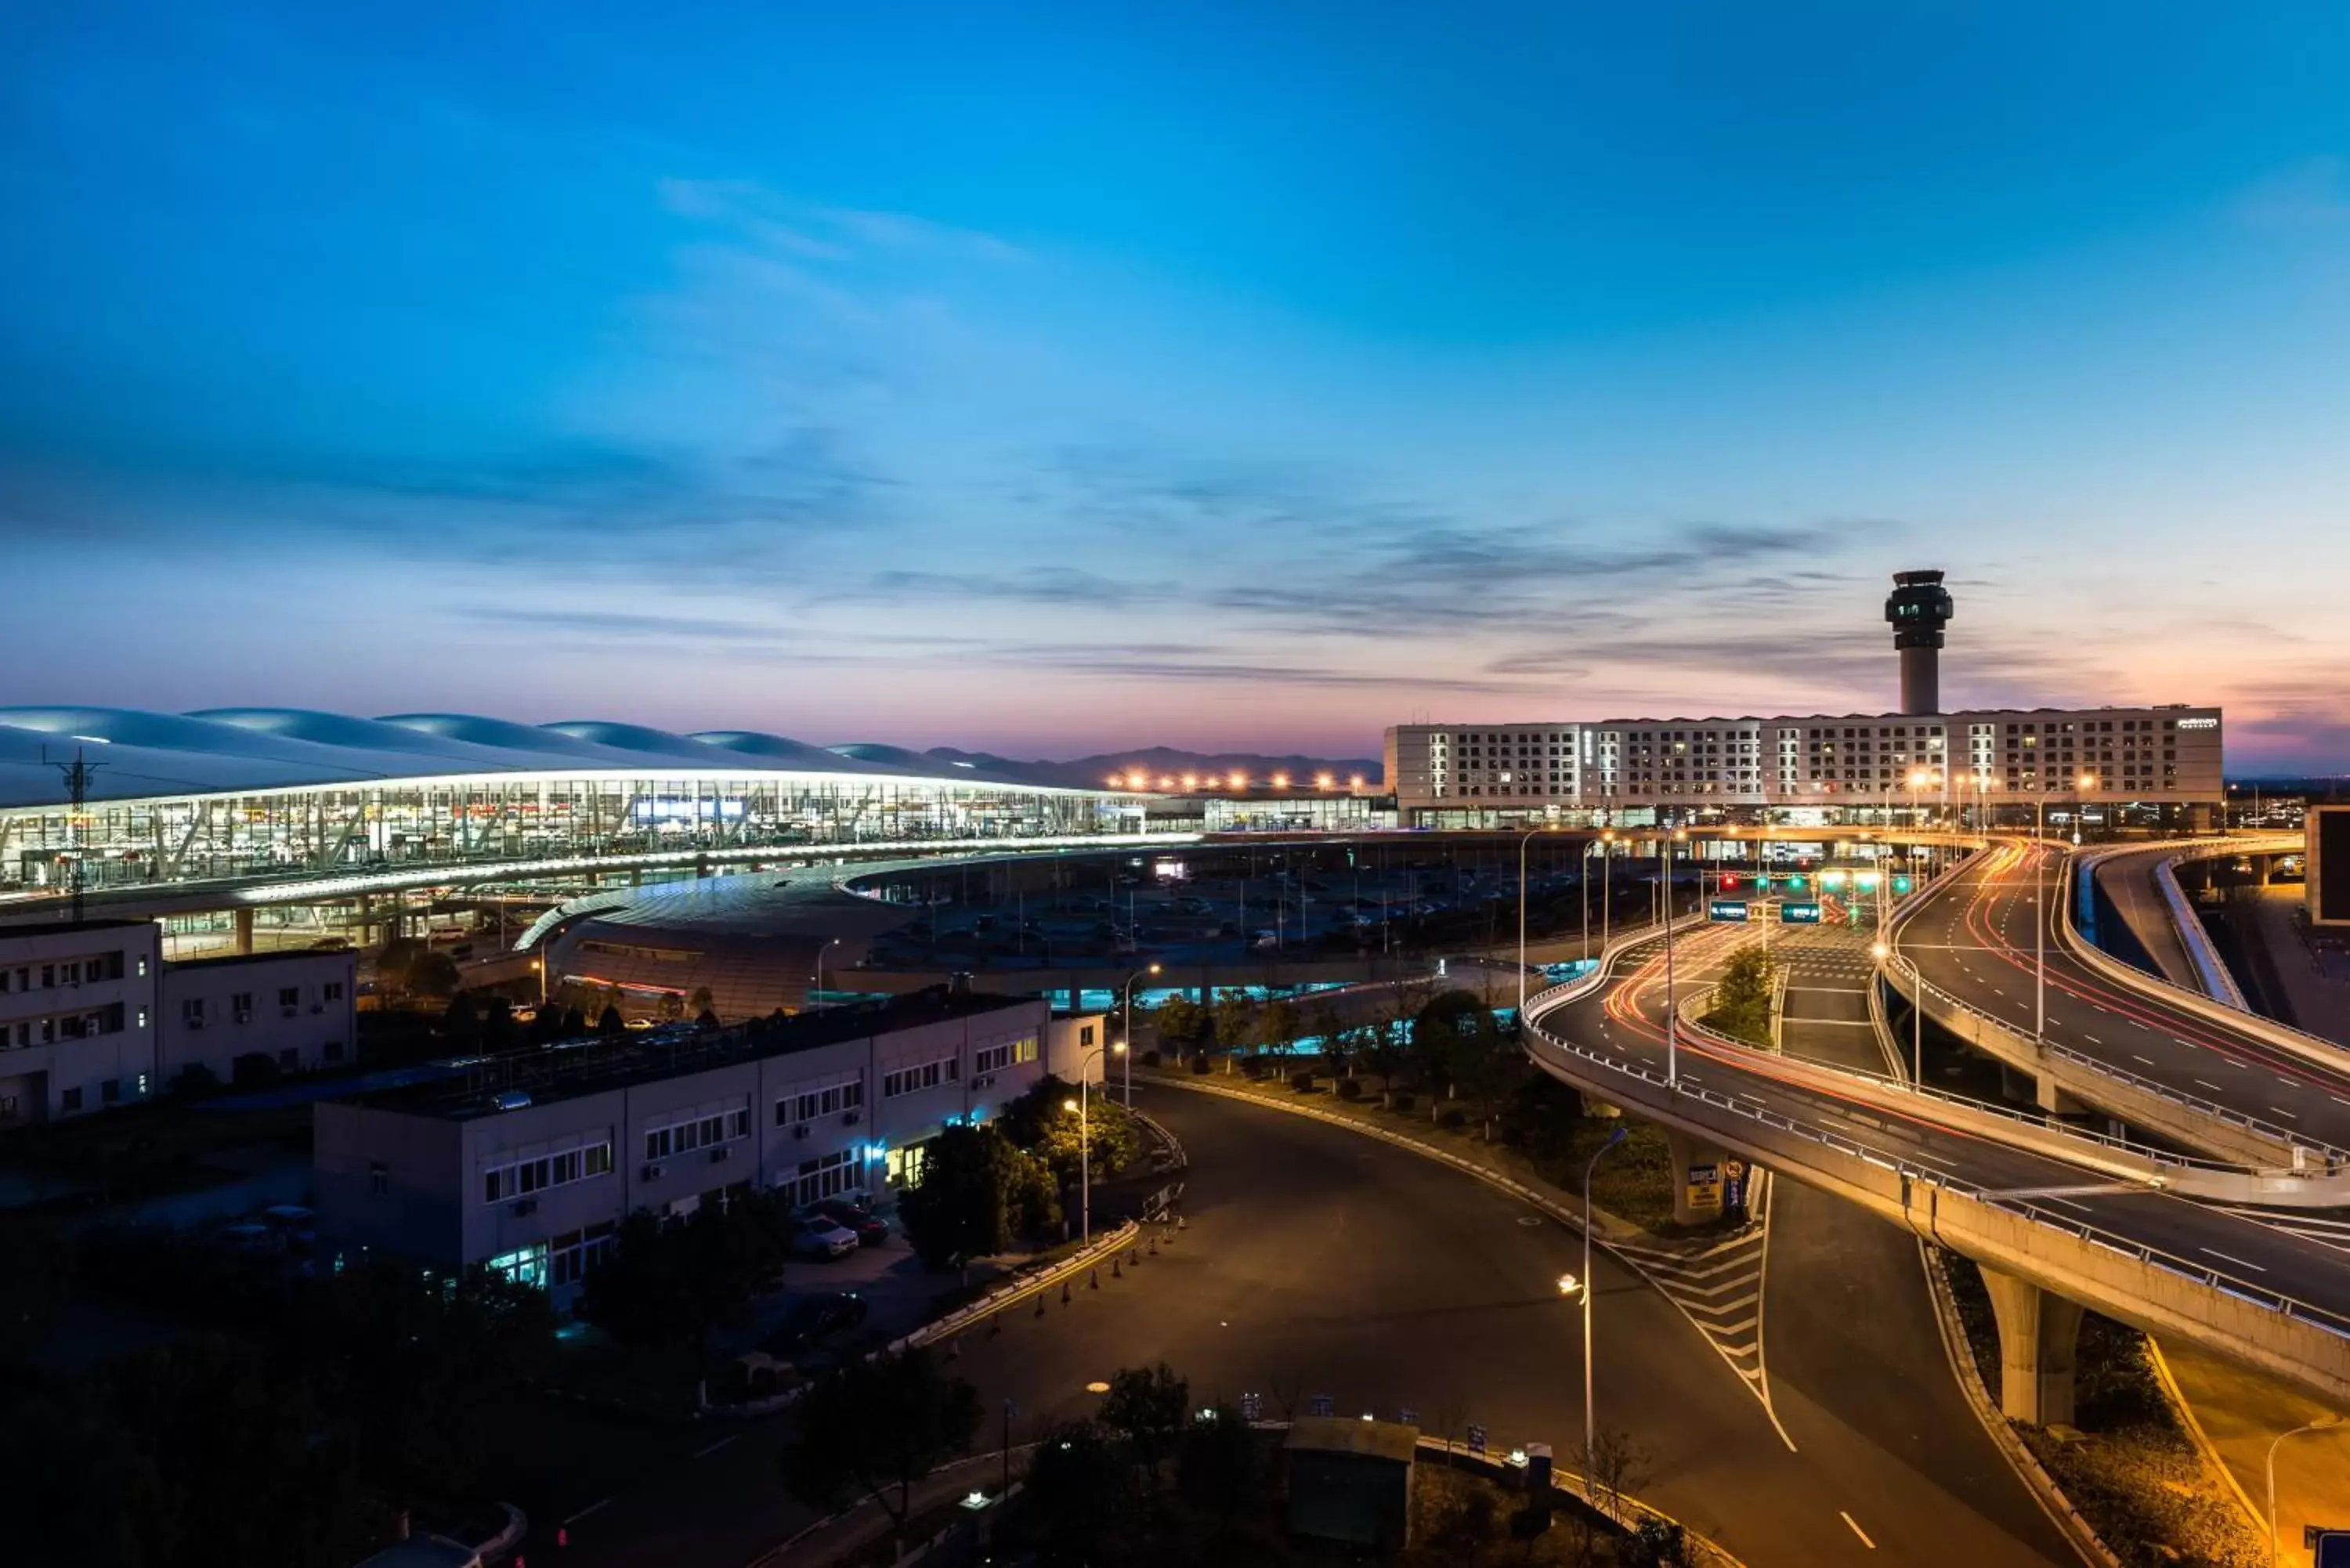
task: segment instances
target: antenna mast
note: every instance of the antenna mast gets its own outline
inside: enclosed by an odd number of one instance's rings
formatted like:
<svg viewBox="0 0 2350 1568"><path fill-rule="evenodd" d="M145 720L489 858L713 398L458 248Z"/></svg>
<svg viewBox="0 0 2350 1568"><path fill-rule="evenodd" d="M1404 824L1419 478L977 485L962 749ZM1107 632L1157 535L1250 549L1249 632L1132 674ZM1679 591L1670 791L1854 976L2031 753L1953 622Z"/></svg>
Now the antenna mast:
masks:
<svg viewBox="0 0 2350 1568"><path fill-rule="evenodd" d="M42 750L43 762L58 770L66 784L70 810L68 829L72 921L78 923L84 919L85 891L81 846L78 838L92 775L104 763L91 764L87 762L84 748L77 747L72 763L54 762L47 758L46 746Z"/></svg>

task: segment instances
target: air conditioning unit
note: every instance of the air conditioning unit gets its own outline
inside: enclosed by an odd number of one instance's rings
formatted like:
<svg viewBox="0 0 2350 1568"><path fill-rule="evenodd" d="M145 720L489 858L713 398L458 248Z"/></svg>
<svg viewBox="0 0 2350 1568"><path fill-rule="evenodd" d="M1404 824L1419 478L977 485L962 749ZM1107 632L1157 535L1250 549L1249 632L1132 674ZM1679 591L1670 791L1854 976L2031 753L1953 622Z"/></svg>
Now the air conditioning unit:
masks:
<svg viewBox="0 0 2350 1568"><path fill-rule="evenodd" d="M993 1075L981 1075L972 1079L972 1086L976 1088L984 1089L992 1086L993 1082Z"/></svg>
<svg viewBox="0 0 2350 1568"><path fill-rule="evenodd" d="M842 1120L844 1126L853 1126L858 1124L861 1118L861 1112L856 1109L849 1109L843 1114Z"/></svg>
<svg viewBox="0 0 2350 1568"><path fill-rule="evenodd" d="M710 1149L710 1162L713 1164L725 1162L729 1158L730 1151L726 1146L722 1145Z"/></svg>
<svg viewBox="0 0 2350 1568"><path fill-rule="evenodd" d="M323 1012L323 1003L315 1002L310 1005L310 1013L317 1014Z"/></svg>
<svg viewBox="0 0 2350 1568"><path fill-rule="evenodd" d="M799 1124L794 1127L793 1137L799 1139L806 1139L809 1135L809 1127L806 1124Z"/></svg>
<svg viewBox="0 0 2350 1568"><path fill-rule="evenodd" d="M249 1023L251 1020L251 1013L249 1010L237 1012L234 1016L234 1021L239 1024Z"/></svg>
<svg viewBox="0 0 2350 1568"><path fill-rule="evenodd" d="M298 1007L289 1005L282 1008L282 1016L290 1019L296 1017L298 1012Z"/></svg>
<svg viewBox="0 0 2350 1568"><path fill-rule="evenodd" d="M516 1200L512 1206L511 1213L517 1218L529 1216L537 1210L537 1200L534 1198L526 1198Z"/></svg>
<svg viewBox="0 0 2350 1568"><path fill-rule="evenodd" d="M662 1167L657 1163L647 1163L640 1168L640 1179L649 1181L659 1179L662 1174Z"/></svg>
<svg viewBox="0 0 2350 1568"><path fill-rule="evenodd" d="M203 1026L203 1021L200 1016L183 1020L183 1024L186 1029L192 1031L201 1030Z"/></svg>

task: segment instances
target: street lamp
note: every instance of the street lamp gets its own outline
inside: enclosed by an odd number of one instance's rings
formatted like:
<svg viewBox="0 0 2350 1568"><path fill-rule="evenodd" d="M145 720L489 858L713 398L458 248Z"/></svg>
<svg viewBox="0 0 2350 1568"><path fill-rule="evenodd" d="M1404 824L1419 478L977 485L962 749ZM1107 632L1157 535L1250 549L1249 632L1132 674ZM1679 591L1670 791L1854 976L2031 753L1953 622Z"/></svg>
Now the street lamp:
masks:
<svg viewBox="0 0 2350 1568"><path fill-rule="evenodd" d="M2270 1539L2270 1560L2274 1563L2279 1552L2278 1527L2275 1496L2275 1459L2277 1449L2288 1438L2304 1433L2335 1428L2343 1423L2344 1417L2337 1414L2328 1414L2302 1426L2280 1434L2268 1448L2265 1463L2268 1521Z"/></svg>
<svg viewBox="0 0 2350 1568"><path fill-rule="evenodd" d="M1593 1299L1595 1294L1591 1249L1593 1220L1591 1195L1593 1177L1601 1158L1626 1139L1628 1131L1619 1124L1587 1162L1583 1186L1583 1263L1580 1288L1582 1292L1586 1421L1583 1462L1587 1500L1596 1502L1593 1459L1596 1447L1596 1423L1594 1388ZM1558 1282L1562 1294L1572 1294L1576 1283L1571 1276Z"/></svg>
<svg viewBox="0 0 2350 1568"><path fill-rule="evenodd" d="M1527 851L1533 837L1552 830L1551 824L1527 831L1521 838L1518 901L1518 984L1517 1022L1519 1029L1523 1030L1526 999L1527 915Z"/></svg>
<svg viewBox="0 0 2350 1568"><path fill-rule="evenodd" d="M1125 1042L1120 1050L1126 1058L1122 1072L1124 1103L1127 1109L1131 1111L1131 1066L1133 1054L1129 1048L1132 1036L1131 1020L1132 989L1135 981L1146 974L1155 976L1161 972L1162 966L1157 962L1129 973L1123 986L1123 1031Z"/></svg>
<svg viewBox="0 0 2350 1568"><path fill-rule="evenodd" d="M815 993L823 990L825 955L831 947L839 945L841 939L834 938L820 946L816 953L813 990L808 1000L811 1012L816 1007Z"/></svg>
<svg viewBox="0 0 2350 1568"><path fill-rule="evenodd" d="M1089 1063L1102 1056L1106 1049L1114 1054L1127 1054L1127 1044L1119 1041L1106 1047L1097 1047L1081 1054L1079 1064L1080 1096L1075 1101L1064 1100L1064 1110L1076 1110L1080 1117L1081 1194L1081 1244L1088 1244L1090 1233L1089 1117L1089 1080L1087 1070Z"/></svg>
<svg viewBox="0 0 2350 1568"><path fill-rule="evenodd" d="M1612 927L1612 870L1613 846L1617 836L1613 828L1602 832L1603 870L1603 898L1602 902L1603 933L1602 948L1604 951L1609 944ZM1586 931L1586 957L1589 958Z"/></svg>
<svg viewBox="0 0 2350 1568"><path fill-rule="evenodd" d="M1675 966L1673 888L1672 884L1672 845L1686 840L1686 830L1676 829L1662 840L1662 870L1661 888L1665 925L1665 946L1668 992L1668 1087L1678 1089L1678 1017Z"/></svg>

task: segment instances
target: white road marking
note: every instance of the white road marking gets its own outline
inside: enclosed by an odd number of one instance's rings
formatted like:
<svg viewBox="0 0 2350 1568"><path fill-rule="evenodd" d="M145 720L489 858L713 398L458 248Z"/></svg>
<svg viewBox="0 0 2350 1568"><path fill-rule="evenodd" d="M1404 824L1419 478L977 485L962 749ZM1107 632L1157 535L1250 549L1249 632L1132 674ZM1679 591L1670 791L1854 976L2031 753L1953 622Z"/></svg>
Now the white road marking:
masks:
<svg viewBox="0 0 2350 1568"><path fill-rule="evenodd" d="M2206 1080L2195 1079L2190 1082L2220 1093L2225 1092L2221 1085L2217 1085Z"/></svg>
<svg viewBox="0 0 2350 1568"><path fill-rule="evenodd" d="M692 1460L697 1460L709 1456L725 1448L736 1440L740 1434L738 1433L718 1440L691 1456Z"/></svg>
<svg viewBox="0 0 2350 1568"><path fill-rule="evenodd" d="M2271 1108L2272 1112L2288 1119L2299 1119L2296 1113L2272 1105Z"/></svg>
<svg viewBox="0 0 2350 1568"><path fill-rule="evenodd" d="M2225 1262L2262 1272L2268 1272L2263 1266L2208 1248L2199 1248L2198 1250Z"/></svg>
<svg viewBox="0 0 2350 1568"><path fill-rule="evenodd" d="M2153 1059L2133 1054L2133 1059L2137 1061L2144 1064L2157 1064Z"/></svg>
<svg viewBox="0 0 2350 1568"><path fill-rule="evenodd" d="M565 1526L579 1521L607 1506L612 1500L609 1496L591 1504L566 1519L562 1521Z"/></svg>
<svg viewBox="0 0 2350 1568"><path fill-rule="evenodd" d="M1839 1511L1839 1515L1867 1549L1872 1551L1876 1550L1875 1543L1853 1518L1848 1511Z"/></svg>

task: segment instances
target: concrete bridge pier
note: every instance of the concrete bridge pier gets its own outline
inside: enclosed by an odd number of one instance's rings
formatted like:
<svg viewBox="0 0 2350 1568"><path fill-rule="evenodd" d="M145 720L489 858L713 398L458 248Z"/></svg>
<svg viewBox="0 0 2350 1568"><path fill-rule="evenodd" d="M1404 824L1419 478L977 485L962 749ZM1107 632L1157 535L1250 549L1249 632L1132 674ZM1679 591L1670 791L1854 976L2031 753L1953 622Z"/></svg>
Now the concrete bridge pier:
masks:
<svg viewBox="0 0 2350 1568"><path fill-rule="evenodd" d="M1728 1152L1689 1133L1669 1127L1665 1128L1674 1183L1673 1219L1679 1225L1704 1224L1722 1218L1726 1161L1732 1158Z"/></svg>
<svg viewBox="0 0 2350 1568"><path fill-rule="evenodd" d="M233 912L234 949L238 955L250 955L254 950L255 910L250 905L236 908Z"/></svg>
<svg viewBox="0 0 2350 1568"><path fill-rule="evenodd" d="M2074 1383L2077 1334L2084 1308L2039 1286L1985 1266L1980 1271L1997 1321L2002 1365L2000 1393L2002 1413L2009 1417L2042 1426L2072 1423L2074 1417Z"/></svg>
<svg viewBox="0 0 2350 1568"><path fill-rule="evenodd" d="M2045 1074L2035 1075L2022 1069L2002 1064L2001 1068L2002 1094L2009 1099L2028 1099L2043 1112L2057 1116L2079 1116L2094 1114L2095 1108L2062 1089Z"/></svg>

